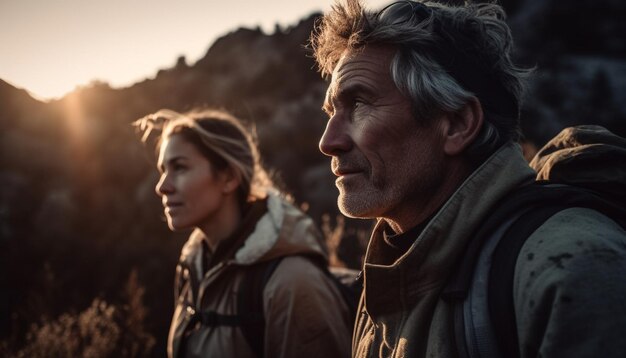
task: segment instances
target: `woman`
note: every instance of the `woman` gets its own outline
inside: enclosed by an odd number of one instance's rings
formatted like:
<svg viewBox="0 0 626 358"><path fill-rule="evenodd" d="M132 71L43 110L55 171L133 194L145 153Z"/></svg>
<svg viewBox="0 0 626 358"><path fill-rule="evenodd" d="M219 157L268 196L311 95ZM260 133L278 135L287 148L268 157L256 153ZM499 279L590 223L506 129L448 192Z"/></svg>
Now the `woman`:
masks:
<svg viewBox="0 0 626 358"><path fill-rule="evenodd" d="M327 261L327 253L321 236L311 219L276 194L260 166L256 149L248 133L233 116L221 111L207 111L183 115L163 109L136 122L144 132L144 141L152 128L163 125L163 131L158 145L158 168L161 174L156 190L162 201L169 228L175 230L195 228L183 248L176 274L176 305L168 339L168 357L331 357L349 356L351 331L348 309L337 287L323 268ZM260 319L252 312L240 312L254 300L250 286L261 285Z"/></svg>

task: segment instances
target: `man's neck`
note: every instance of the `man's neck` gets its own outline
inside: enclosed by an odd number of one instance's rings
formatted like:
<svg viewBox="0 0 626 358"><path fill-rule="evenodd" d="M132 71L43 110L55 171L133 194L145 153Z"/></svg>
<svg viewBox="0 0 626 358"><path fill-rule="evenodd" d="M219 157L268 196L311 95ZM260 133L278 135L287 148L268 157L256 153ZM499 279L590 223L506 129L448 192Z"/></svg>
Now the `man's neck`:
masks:
<svg viewBox="0 0 626 358"><path fill-rule="evenodd" d="M422 224L426 221L434 217L436 213L463 183L472 172L471 166L467 165L467 161L459 160L461 158L456 158L456 160L444 176L443 182L430 193L426 199L423 195L407 201L404 205L401 206L388 217L382 218L393 231L397 234L401 234L412 228Z"/></svg>

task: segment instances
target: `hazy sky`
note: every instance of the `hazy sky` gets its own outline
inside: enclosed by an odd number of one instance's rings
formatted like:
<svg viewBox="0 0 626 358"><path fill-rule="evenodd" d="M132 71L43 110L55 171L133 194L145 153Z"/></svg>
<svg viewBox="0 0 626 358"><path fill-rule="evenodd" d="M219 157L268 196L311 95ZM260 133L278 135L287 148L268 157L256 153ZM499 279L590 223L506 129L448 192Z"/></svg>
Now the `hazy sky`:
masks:
<svg viewBox="0 0 626 358"><path fill-rule="evenodd" d="M96 79L107 82L115 87L126 86L148 77L153 77L159 69L173 66L179 55L186 55L188 65L192 64L204 55L215 39L241 26L250 27L260 26L264 31L272 33L276 23L286 26L295 24L310 13L329 9L333 0L182 0L178 1L156 0L0 0L0 78L17 87L25 89L40 100L59 97L79 86ZM369 7L379 8L389 0L364 0Z"/></svg>

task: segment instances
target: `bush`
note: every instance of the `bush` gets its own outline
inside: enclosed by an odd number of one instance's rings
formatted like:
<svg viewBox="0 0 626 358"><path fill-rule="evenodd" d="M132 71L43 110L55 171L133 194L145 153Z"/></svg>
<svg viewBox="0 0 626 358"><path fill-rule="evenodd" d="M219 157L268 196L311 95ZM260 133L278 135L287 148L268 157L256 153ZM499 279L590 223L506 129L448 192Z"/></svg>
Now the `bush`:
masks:
<svg viewBox="0 0 626 358"><path fill-rule="evenodd" d="M129 303L119 306L112 305L99 298L94 299L88 308L77 314L66 313L54 320L46 320L40 324L32 326L26 337L26 345L16 353L9 355L17 358L69 357L101 358L110 357L149 357L156 340L144 330L143 321L147 312L142 302L145 289L139 284L136 271L132 271L124 291ZM0 348L8 355L6 341Z"/></svg>

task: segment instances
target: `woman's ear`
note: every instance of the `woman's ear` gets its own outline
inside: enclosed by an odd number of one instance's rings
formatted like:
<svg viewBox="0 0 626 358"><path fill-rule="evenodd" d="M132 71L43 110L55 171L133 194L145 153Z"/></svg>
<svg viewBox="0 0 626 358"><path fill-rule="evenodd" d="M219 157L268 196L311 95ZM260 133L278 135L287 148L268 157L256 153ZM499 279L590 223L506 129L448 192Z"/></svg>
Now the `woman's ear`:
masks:
<svg viewBox="0 0 626 358"><path fill-rule="evenodd" d="M459 111L446 115L445 123L444 144L444 152L448 155L452 156L461 154L475 139L479 133L483 123L483 114L482 107L479 101L476 97L472 97Z"/></svg>
<svg viewBox="0 0 626 358"><path fill-rule="evenodd" d="M225 194L229 194L236 191L239 186L241 182L240 176L236 174L235 170L231 167L229 167L224 170L220 172L220 178L222 182L222 192Z"/></svg>

